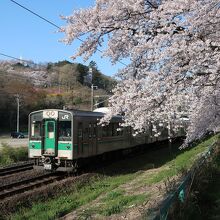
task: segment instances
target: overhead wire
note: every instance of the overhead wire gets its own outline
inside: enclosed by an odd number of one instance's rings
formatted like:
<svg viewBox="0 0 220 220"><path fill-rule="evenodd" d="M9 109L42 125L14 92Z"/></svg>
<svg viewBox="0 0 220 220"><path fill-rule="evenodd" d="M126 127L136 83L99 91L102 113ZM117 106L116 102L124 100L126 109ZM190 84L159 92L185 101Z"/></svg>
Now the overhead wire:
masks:
<svg viewBox="0 0 220 220"><path fill-rule="evenodd" d="M62 28L58 26L58 25L42 16L30 9L21 4L14 0L9 0L13 3L27 11L32 14L46 22L60 30L62 30ZM217 3L213 5L210 9L210 10L214 8L215 7L220 4L220 2L217 2ZM128 66L125 63L119 60L117 62L125 66ZM85 43L85 41L78 37L76 37L78 40L84 43ZM97 48L97 51L101 52L102 54L103 52L103 51ZM153 6L155 5L150 4ZM150 3L149 0L148 3Z"/></svg>
<svg viewBox="0 0 220 220"><path fill-rule="evenodd" d="M11 78L10 77L14 79L21 79L27 81L35 80L41 82L52 84L53 86L68 86L67 84L58 82L52 83L49 80L45 79L46 80L42 79L37 78L39 79L37 79L33 77L23 76L25 75L19 75L15 73L12 73L12 75L7 75L6 73L8 72L4 72L2 71L4 70L0 70L0 77L7 77ZM25 62L33 64L32 61L29 61L22 59L9 55L1 53L0 54L0 55L10 58L17 60L21 62ZM59 73L57 74L62 73L66 73L66 72L59 70L54 70L54 72ZM4 75L2 75L1 72L3 72L3 74L6 74ZM34 70L37 71L39 70ZM40 71L42 71L41 69Z"/></svg>
<svg viewBox="0 0 220 220"><path fill-rule="evenodd" d="M7 78L8 77L19 78L24 79L28 81L29 80L34 80L47 83L51 83L51 82L45 79L46 80L41 79L37 79L33 77L23 76L25 75L19 75L15 73L11 73L14 75L6 75ZM0 54L0 55L10 58L17 60L21 62L25 62L33 64L33 62L32 61L28 61L23 59L20 59L16 57L13 57L13 56L1 53ZM51 84L56 85L67 86L66 84L62 83L53 83ZM66 72L59 70L55 70L53 71L59 74L60 73L66 73ZM0 78L1 77L5 77L5 76L1 75L1 71L2 73L3 71L4 70L0 70ZM34 70L34 71L38 71L38 70ZM39 71L43 71L41 70L39 70ZM6 72L4 72L4 73L8 73Z"/></svg>
<svg viewBox="0 0 220 220"><path fill-rule="evenodd" d="M10 1L27 11L37 17L53 26L59 29L60 30L62 30L59 26L47 19L35 12L24 6L17 2L13 0L10 0ZM0 55L5 57L14 59L20 61L22 61L28 63L33 63L30 61L26 60L17 58L17 57L12 56L2 53L0 53ZM20 79L31 80L31 78L33 79L33 77L30 77L29 78L24 76L12 75L11 76L7 75L7 77L19 78ZM6 94L10 95L14 95L14 93L7 92L3 90L1 91L0 89L0 95L4 95ZM118 62L125 66L127 66L126 64L119 60ZM78 37L76 37L78 40L84 43L84 41ZM104 52L98 48L96 50L102 53ZM39 81L47 82L48 81L44 80L36 79ZM56 84L59 85L63 85L60 83ZM61 72L63 71L58 71Z"/></svg>
<svg viewBox="0 0 220 220"><path fill-rule="evenodd" d="M0 53L1 56L6 56L4 57L10 58L21 61L28 63L32 63L32 61L30 61L22 59L9 55L2 53Z"/></svg>
<svg viewBox="0 0 220 220"><path fill-rule="evenodd" d="M16 1L12 0L8 0L10 1L22 8L27 11L39 18L53 26L60 30L62 30L62 28L58 26L58 25L42 16L30 9L22 5ZM119 60L117 62L125 66L127 66L126 64ZM85 43L85 41L78 37L76 37L78 40L84 43ZM100 52L101 53L103 53L103 51L98 48L96 50Z"/></svg>
<svg viewBox="0 0 220 220"><path fill-rule="evenodd" d="M47 79L37 79L32 76L32 77L21 75L20 75L17 73L11 73L14 75L6 75L7 76L5 77L9 77L20 79L23 79L27 81L35 80L41 82L48 83L54 86L66 86L64 87L69 86L65 83L57 82L52 82L51 84L51 81ZM29 61L15 57L13 57L13 56L2 53L0 53L0 55L2 55L6 57L12 58L19 61L20 62L28 63L33 64L33 62L31 61ZM58 70L54 69L53 72L56 73L60 74L61 73L65 73L65 74L67 73L59 69ZM3 72L3 71L5 71L0 69L0 77L4 77L6 76L4 75L1 75L1 71L2 72L4 73L2 74L6 74L8 72ZM45 70L36 70L38 69L34 70L35 71L47 71Z"/></svg>
<svg viewBox="0 0 220 220"><path fill-rule="evenodd" d="M61 27L60 27L53 22L40 15L32 10L17 2L18 1L11 0L9 0L13 3L27 11L37 17L53 26L60 30L62 30ZM0 53L0 55L17 60L22 61L28 63L32 63L31 61L20 59L13 56L8 55L3 53ZM14 76L10 76L14 78L20 78L27 80L31 80L32 79L37 80L32 77L19 76L17 75L16 77ZM118 61L118 62L125 66L127 66L126 64L119 60ZM84 41L78 37L76 37L78 40L84 43L86 41ZM49 81L37 79L39 81L43 82L47 82ZM56 85L63 85L67 86L66 84L56 83ZM104 52L98 48L96 50L102 53ZM58 71L61 72L63 71ZM9 77L8 75L7 77Z"/></svg>
<svg viewBox="0 0 220 220"><path fill-rule="evenodd" d="M31 10L17 2L13 0L9 0L12 2L22 8L33 14L43 20L59 29L61 29L59 26L45 18Z"/></svg>

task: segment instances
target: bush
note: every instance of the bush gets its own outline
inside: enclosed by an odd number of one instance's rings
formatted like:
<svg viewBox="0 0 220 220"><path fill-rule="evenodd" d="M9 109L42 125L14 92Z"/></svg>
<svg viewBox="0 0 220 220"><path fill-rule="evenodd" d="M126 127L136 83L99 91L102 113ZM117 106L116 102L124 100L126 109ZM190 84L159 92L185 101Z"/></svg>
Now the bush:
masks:
<svg viewBox="0 0 220 220"><path fill-rule="evenodd" d="M12 147L6 144L2 144L2 147L0 149L0 166L7 165L20 161L24 161L28 159L28 149L23 147L15 148Z"/></svg>

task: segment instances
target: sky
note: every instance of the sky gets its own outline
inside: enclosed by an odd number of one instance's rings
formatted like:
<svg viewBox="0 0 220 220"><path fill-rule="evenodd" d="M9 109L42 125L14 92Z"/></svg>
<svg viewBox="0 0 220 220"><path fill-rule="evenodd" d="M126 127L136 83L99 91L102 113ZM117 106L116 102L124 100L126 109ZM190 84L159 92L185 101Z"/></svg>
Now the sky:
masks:
<svg viewBox="0 0 220 220"><path fill-rule="evenodd" d="M55 62L64 60L68 60L72 62L77 62L88 65L91 60L96 62L99 70L106 75L113 76L121 68L123 68L122 64L118 63L113 66L108 58L101 58L101 54L99 51L85 63L80 57L73 61L70 57L71 57L79 46L81 41L77 40L72 44L68 46L58 41L65 37L63 33L57 33L57 28L44 21L18 6L9 0L0 0L0 25L1 29L0 34L0 52L8 55L26 60L31 60L36 63L43 62ZM66 16L71 15L74 10L81 8L85 8L94 5L95 0L14 0L24 6L59 26L65 26L66 23L60 18L60 14ZM0 60L10 59L3 56L0 56Z"/></svg>

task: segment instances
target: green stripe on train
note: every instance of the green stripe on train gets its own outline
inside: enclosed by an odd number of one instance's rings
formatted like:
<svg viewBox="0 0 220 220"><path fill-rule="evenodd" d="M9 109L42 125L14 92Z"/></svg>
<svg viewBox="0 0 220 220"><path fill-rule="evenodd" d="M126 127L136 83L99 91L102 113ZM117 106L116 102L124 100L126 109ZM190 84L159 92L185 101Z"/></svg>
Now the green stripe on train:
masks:
<svg viewBox="0 0 220 220"><path fill-rule="evenodd" d="M29 142L29 149L41 149L41 142L37 141L39 142L37 142L31 141L33 142Z"/></svg>
<svg viewBox="0 0 220 220"><path fill-rule="evenodd" d="M58 150L72 150L72 144L70 143L58 143ZM37 142L31 141L33 142L29 142L29 149L41 149L41 142ZM46 149L50 149L51 148L49 147ZM51 147L52 150L54 148L52 147Z"/></svg>
<svg viewBox="0 0 220 220"><path fill-rule="evenodd" d="M72 144L70 143L58 143L58 150L72 150Z"/></svg>

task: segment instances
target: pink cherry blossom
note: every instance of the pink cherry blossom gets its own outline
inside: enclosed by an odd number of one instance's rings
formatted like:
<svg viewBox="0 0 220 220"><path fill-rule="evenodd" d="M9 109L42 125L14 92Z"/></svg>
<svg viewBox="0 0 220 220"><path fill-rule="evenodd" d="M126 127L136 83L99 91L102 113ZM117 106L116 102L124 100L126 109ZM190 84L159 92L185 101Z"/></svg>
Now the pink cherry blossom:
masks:
<svg viewBox="0 0 220 220"><path fill-rule="evenodd" d="M114 90L114 94L109 101L111 110L102 121L108 121L114 114L123 114L124 121L123 126L132 126L136 134L152 127L155 136L160 135L159 124L170 128L175 132L184 124L184 118L189 118L189 125L187 131L186 143L200 138L209 131L219 132L220 93L219 89L220 85L219 79L220 63L220 3L216 0L165 0L96 0L95 7L74 11L72 15L63 18L68 23L62 30L65 34L64 42L70 44L79 37L83 37L84 41L72 57L83 56L85 61L101 47L107 41L107 48L103 51L102 56L107 56L114 63L125 58L130 60L129 64L116 75L121 79Z"/></svg>

